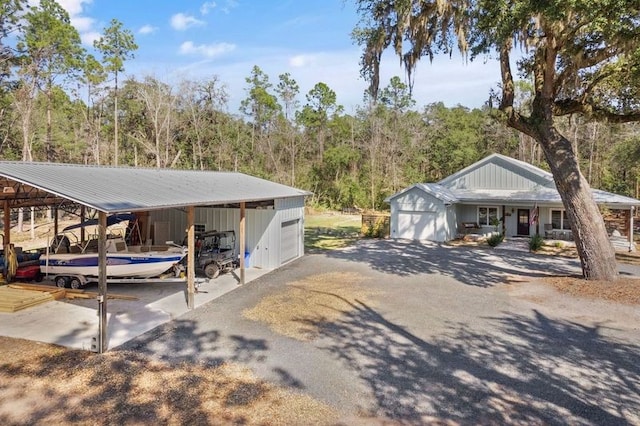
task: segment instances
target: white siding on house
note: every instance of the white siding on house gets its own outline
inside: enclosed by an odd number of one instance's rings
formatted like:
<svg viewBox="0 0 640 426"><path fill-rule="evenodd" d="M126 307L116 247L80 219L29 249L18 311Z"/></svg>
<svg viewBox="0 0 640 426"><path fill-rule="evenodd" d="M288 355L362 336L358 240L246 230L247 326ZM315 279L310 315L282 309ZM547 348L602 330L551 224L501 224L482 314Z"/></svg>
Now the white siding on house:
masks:
<svg viewBox="0 0 640 426"><path fill-rule="evenodd" d="M551 173L524 162L497 154L493 154L435 183L418 183L385 199L391 206L391 238L432 238L437 241L445 241L455 238L457 234L465 231L462 226L462 222L475 222L481 225L482 229L474 231L486 235L503 229L503 224L499 224L497 228L487 223L487 218L492 218L493 208L498 209L497 218L504 218L504 231L507 237L518 236L545 235L545 225L551 223L551 209L563 209L562 201L558 193ZM640 200L613 194L593 189L595 202L608 206L616 205L625 209L640 204ZM540 209L537 223L531 223L531 217L536 206ZM527 210L529 218L524 211L520 218L523 222L518 233L518 210ZM478 207L486 207L490 210L483 210L484 224L480 223ZM567 228L563 234L570 235ZM422 225L426 229L417 229ZM436 232L431 228L436 225Z"/></svg>
<svg viewBox="0 0 640 426"><path fill-rule="evenodd" d="M519 168L516 169L513 164L501 161L496 161L483 164L479 167L448 182L444 186L451 189L489 189L512 190L530 190L540 185L547 184L547 182L538 177Z"/></svg>
<svg viewBox="0 0 640 426"><path fill-rule="evenodd" d="M443 241L449 241L456 238L458 231L457 219L458 217L458 209L456 205L446 206L445 219L445 224L444 237Z"/></svg>

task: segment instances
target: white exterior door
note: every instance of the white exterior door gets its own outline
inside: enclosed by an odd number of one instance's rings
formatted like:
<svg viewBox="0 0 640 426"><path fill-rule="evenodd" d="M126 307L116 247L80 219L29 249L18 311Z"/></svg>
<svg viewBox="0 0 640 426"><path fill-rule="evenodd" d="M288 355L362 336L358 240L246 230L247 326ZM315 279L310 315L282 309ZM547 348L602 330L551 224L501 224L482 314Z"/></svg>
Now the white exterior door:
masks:
<svg viewBox="0 0 640 426"><path fill-rule="evenodd" d="M415 240L427 240L436 241L436 219L437 217L436 212L418 212L398 211L398 225L397 230L399 239L400 238Z"/></svg>
<svg viewBox="0 0 640 426"><path fill-rule="evenodd" d="M280 247L281 253L280 260L281 264L286 262L299 256L299 243L300 239L299 226L299 220L297 219L281 223L281 242Z"/></svg>

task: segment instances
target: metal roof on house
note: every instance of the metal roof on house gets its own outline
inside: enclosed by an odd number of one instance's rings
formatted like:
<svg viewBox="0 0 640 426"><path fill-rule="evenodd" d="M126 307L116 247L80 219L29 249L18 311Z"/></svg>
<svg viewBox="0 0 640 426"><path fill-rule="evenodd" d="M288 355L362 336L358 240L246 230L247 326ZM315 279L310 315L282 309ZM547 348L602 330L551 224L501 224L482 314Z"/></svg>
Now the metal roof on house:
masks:
<svg viewBox="0 0 640 426"><path fill-rule="evenodd" d="M445 187L434 183L419 183L411 186L391 196L386 198L384 201L388 203L393 198L405 193L410 190L414 188L418 188L427 193L446 203L452 204L459 201L452 191Z"/></svg>
<svg viewBox="0 0 640 426"><path fill-rule="evenodd" d="M122 167L92 166L52 163L6 162L0 161L0 184L4 187L25 185L31 192L40 194L44 193L75 202L108 213L155 210L178 207L215 205L268 200L310 195L310 192L291 187L241 173L166 169L149 169ZM10 198L19 198L21 187Z"/></svg>
<svg viewBox="0 0 640 426"><path fill-rule="evenodd" d="M480 204L484 203L499 204L542 204L561 205L562 201L554 183L552 174L522 161L498 154L493 154L443 179L437 183L421 183L413 185L385 199L388 202L411 189L417 187L447 203L453 203ZM458 184L473 174L478 174L480 170L485 170L492 165L497 165L503 170L508 170L513 174L524 178L527 185L514 185L510 188L501 189L498 185L501 180L491 182L490 187L465 187ZM596 203L621 207L640 206L640 200L595 189L591 189Z"/></svg>
<svg viewBox="0 0 640 426"><path fill-rule="evenodd" d="M511 204L515 203L522 204L561 204L562 201L557 190L549 188L540 188L536 190L524 191L498 190L458 190L454 191L460 202L477 204L482 203ZM640 205L640 201L632 198L603 191L594 189L592 192L595 202L599 204L627 206L635 206Z"/></svg>

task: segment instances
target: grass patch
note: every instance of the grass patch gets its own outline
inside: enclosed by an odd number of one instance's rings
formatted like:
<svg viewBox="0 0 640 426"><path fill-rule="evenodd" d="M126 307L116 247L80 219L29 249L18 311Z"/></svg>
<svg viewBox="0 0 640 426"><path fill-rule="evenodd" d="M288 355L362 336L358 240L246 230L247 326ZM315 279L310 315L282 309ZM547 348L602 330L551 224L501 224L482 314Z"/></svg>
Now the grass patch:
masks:
<svg viewBox="0 0 640 426"><path fill-rule="evenodd" d="M289 283L286 289L279 293L263 298L255 307L243 311L243 316L248 319L265 323L275 332L293 338L303 341L309 341L314 339L322 327L335 321L345 314L358 308L360 302L372 305L371 300L377 293L361 284L363 279L359 274L339 272L333 272L308 277L302 280Z"/></svg>
<svg viewBox="0 0 640 426"><path fill-rule="evenodd" d="M325 213L323 214L310 214L305 216L305 250L312 253L314 252L343 248L352 244L360 238L361 220L361 215L345 215L337 213Z"/></svg>

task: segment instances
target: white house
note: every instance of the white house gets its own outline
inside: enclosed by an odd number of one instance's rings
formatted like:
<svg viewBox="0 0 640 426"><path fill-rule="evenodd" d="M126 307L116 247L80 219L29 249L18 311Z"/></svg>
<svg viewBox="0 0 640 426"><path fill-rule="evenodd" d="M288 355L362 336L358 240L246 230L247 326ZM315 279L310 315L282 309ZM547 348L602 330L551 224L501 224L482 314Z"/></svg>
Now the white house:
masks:
<svg viewBox="0 0 640 426"><path fill-rule="evenodd" d="M551 173L519 160L497 154L493 154L436 183L417 183L385 199L391 205L390 232L391 238L435 241L442 242L451 240L462 234L471 232L485 234L498 230L508 237L540 234L550 238L572 239L571 228ZM593 196L598 205L613 209L626 211L627 223L626 228L627 237L632 238L633 222L633 212L640 204L640 200L593 189Z"/></svg>

